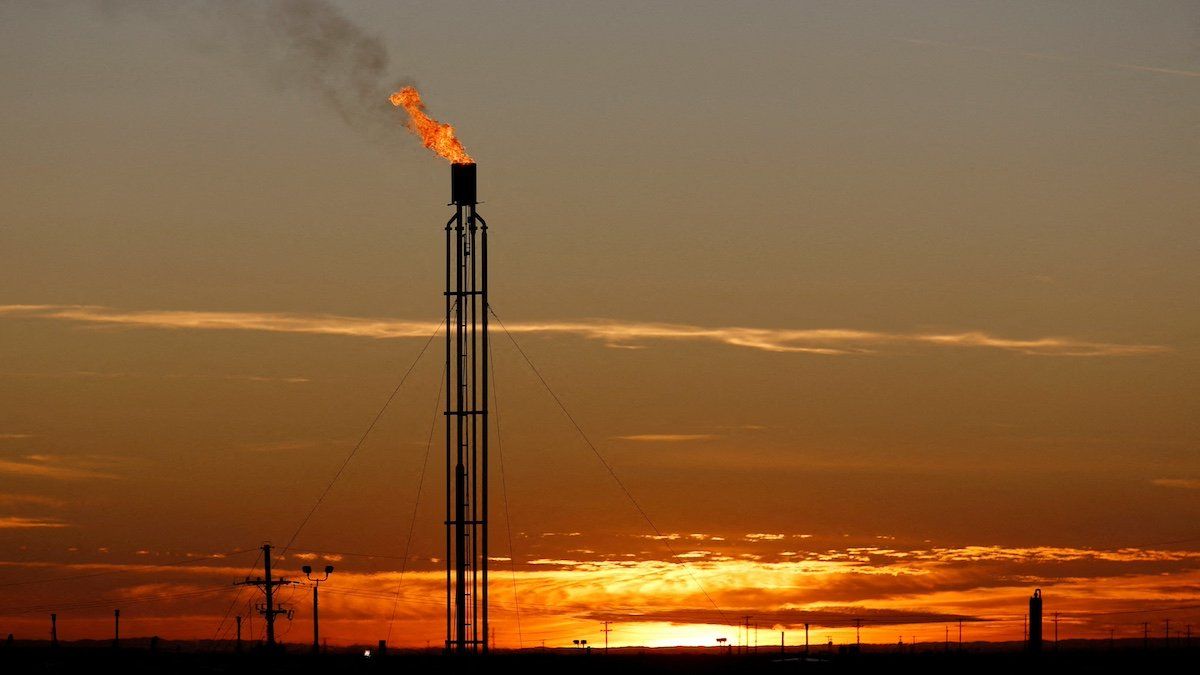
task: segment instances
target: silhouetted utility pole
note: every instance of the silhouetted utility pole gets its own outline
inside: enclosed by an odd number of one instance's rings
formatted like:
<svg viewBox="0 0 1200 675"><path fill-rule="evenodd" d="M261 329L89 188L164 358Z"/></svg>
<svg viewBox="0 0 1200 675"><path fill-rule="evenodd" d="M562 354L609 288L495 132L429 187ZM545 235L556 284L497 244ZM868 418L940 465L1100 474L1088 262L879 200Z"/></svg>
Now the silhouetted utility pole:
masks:
<svg viewBox="0 0 1200 675"><path fill-rule="evenodd" d="M860 633L861 625L861 619L855 618L856 638L856 649L861 647Z"/></svg>
<svg viewBox="0 0 1200 675"><path fill-rule="evenodd" d="M256 605L256 610L265 617L266 625L266 638L268 647L274 647L276 643L274 625L276 616L280 614L288 614L289 610L275 607L274 600L274 588L278 586L290 585L296 583L282 578L276 579L271 576L271 544L262 545L264 565L264 577L248 578L233 585L244 585L260 587L264 589L265 597L265 603L261 605Z"/></svg>
<svg viewBox="0 0 1200 675"><path fill-rule="evenodd" d="M1058 649L1059 637L1058 630L1059 616L1059 612L1056 611L1053 616L1054 630L1054 647L1057 652Z"/></svg>
<svg viewBox="0 0 1200 675"><path fill-rule="evenodd" d="M1165 620L1165 642L1164 646L1169 649L1170 645L1170 620L1169 618Z"/></svg>
<svg viewBox="0 0 1200 675"><path fill-rule="evenodd" d="M115 648L119 647L119 631L120 609L114 609L114 632L113 647Z"/></svg>
<svg viewBox="0 0 1200 675"><path fill-rule="evenodd" d="M1110 651L1114 649L1115 645L1115 628L1110 626L1110 630L1109 647Z"/></svg>
<svg viewBox="0 0 1200 675"><path fill-rule="evenodd" d="M944 639L944 643L945 651L949 652L949 627L944 625L944 630L945 634Z"/></svg>
<svg viewBox="0 0 1200 675"><path fill-rule="evenodd" d="M602 630L605 639L604 646L604 651L607 655L609 633L612 632L610 627L612 622L610 621L604 621L603 624L604 628Z"/></svg>
<svg viewBox="0 0 1200 675"><path fill-rule="evenodd" d="M805 639L805 656L807 657L809 654L809 623L804 623Z"/></svg>
<svg viewBox="0 0 1200 675"><path fill-rule="evenodd" d="M1191 623L1186 624L1186 630L1185 647L1190 648L1191 646Z"/></svg>
<svg viewBox="0 0 1200 675"><path fill-rule="evenodd" d="M958 650L961 651L962 649L962 634L963 622L961 618L958 621Z"/></svg>
<svg viewBox="0 0 1200 675"><path fill-rule="evenodd" d="M236 651L240 652L242 649L242 616L238 615L236 618L236 626L237 630L236 645Z"/></svg>
<svg viewBox="0 0 1200 675"><path fill-rule="evenodd" d="M780 644L780 652L781 656L785 654L786 651L785 646L785 635L784 631L781 631L780 636L781 639Z"/></svg>
<svg viewBox="0 0 1200 675"><path fill-rule="evenodd" d="M1144 649L1149 649L1149 627L1148 629L1149 622L1143 622L1144 644Z"/></svg>
<svg viewBox="0 0 1200 675"><path fill-rule="evenodd" d="M58 647L57 632L57 616L55 613L51 613L50 617L51 619L51 647Z"/></svg>
<svg viewBox="0 0 1200 675"><path fill-rule="evenodd" d="M750 623L751 615L743 615L744 625L744 637L742 653L747 654L749 653L750 633Z"/></svg>

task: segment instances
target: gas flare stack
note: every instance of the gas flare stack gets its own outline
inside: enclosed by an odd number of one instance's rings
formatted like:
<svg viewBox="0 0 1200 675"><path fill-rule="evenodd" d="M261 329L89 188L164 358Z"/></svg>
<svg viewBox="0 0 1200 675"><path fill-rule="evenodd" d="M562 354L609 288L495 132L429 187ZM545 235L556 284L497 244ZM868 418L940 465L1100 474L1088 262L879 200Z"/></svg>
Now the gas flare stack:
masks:
<svg viewBox="0 0 1200 675"><path fill-rule="evenodd" d="M1043 623L1043 602L1041 589L1036 589L1029 600L1028 627L1028 636L1027 649L1032 653L1040 652L1042 647Z"/></svg>
<svg viewBox="0 0 1200 675"><path fill-rule="evenodd" d="M451 203L456 212L446 224L445 337L446 543L446 653L487 653L488 647L488 436L489 338L488 320L487 223L476 211L476 164L472 162L451 163Z"/></svg>

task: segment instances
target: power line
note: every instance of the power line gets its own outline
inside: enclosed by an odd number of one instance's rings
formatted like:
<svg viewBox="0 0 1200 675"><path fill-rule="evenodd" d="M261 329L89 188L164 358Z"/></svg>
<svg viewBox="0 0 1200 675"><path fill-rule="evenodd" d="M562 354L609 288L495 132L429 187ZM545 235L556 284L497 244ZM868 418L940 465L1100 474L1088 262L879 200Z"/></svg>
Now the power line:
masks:
<svg viewBox="0 0 1200 675"><path fill-rule="evenodd" d="M0 613L16 615L49 611L85 610L111 607L114 603L119 602L123 605L141 603L151 601L199 597L223 590L229 587L223 584L219 586L200 588L182 592L153 594L135 597L98 597L88 600L79 601L72 603L41 603L43 604L0 608Z"/></svg>
<svg viewBox="0 0 1200 675"><path fill-rule="evenodd" d="M439 377L439 389L435 397L433 417L431 421L429 434L421 467L414 502L404 553L401 564L400 576L397 585L387 632L385 640L390 640L400 596L401 589L407 568L413 535L418 514L424 479L427 467L437 420L443 389L445 368Z"/></svg>
<svg viewBox="0 0 1200 675"><path fill-rule="evenodd" d="M426 341L419 352L401 378L399 382L389 395L379 410L330 481L326 486L312 507L305 516L287 543L281 550L281 554L285 554L316 511L368 437L390 405L436 336L440 333L445 322L444 320Z"/></svg>
<svg viewBox="0 0 1200 675"><path fill-rule="evenodd" d="M199 556L195 556L164 563L145 564L117 569L74 575L0 583L0 587L7 587L72 580L152 570L157 567L167 567L180 566L213 560L218 560L226 557L250 552L255 549L245 549L237 548L230 551Z"/></svg>
<svg viewBox="0 0 1200 675"><path fill-rule="evenodd" d="M275 577L272 572L271 563L273 557L271 552L272 546L268 543L262 545L264 569L263 576L252 578L247 576L245 580L234 585L243 586L252 586L261 588L265 595L265 605L256 608L259 613L263 615L266 625L266 633L268 646L273 648L276 644L274 626L277 615L286 614L290 621L291 611L283 608L281 603L274 602L274 588L292 586L298 582Z"/></svg>
<svg viewBox="0 0 1200 675"><path fill-rule="evenodd" d="M245 587L239 587L233 599L225 612L214 633L213 644L221 634L222 629L228 619L230 613L240 597ZM257 566L262 554L262 549L260 548L255 560L250 567L246 574L247 577Z"/></svg>
<svg viewBox="0 0 1200 675"><path fill-rule="evenodd" d="M498 401L497 382L494 353L490 340L488 344L492 391L492 406L496 422L496 442L498 454L506 529L509 551L509 559L519 648L523 648L523 635L520 614L520 608L516 575L516 567L511 525L511 519L507 489L504 456L502 444L500 411Z"/></svg>
<svg viewBox="0 0 1200 675"><path fill-rule="evenodd" d="M342 551L321 550L302 547L292 547L291 552L296 552L323 555L326 556L355 557L373 559L404 560L404 555L395 555L375 553L354 552Z"/></svg>
<svg viewBox="0 0 1200 675"><path fill-rule="evenodd" d="M1100 612L1080 612L1068 613L1064 612L1062 615L1066 617L1080 617L1099 616L1122 615L1129 615L1147 613L1169 612L1194 609L1200 609L1200 604L1193 604L1191 605L1179 605L1171 607L1164 607L1140 609L1119 610Z"/></svg>
<svg viewBox="0 0 1200 675"><path fill-rule="evenodd" d="M519 353L584 441L630 502L641 515L671 554L673 558L677 558L676 552L645 510L621 480L610 463L606 460L533 363L492 307L488 305L485 309L492 314ZM725 618L725 613L716 603L686 563L681 563L686 572L711 605Z"/></svg>

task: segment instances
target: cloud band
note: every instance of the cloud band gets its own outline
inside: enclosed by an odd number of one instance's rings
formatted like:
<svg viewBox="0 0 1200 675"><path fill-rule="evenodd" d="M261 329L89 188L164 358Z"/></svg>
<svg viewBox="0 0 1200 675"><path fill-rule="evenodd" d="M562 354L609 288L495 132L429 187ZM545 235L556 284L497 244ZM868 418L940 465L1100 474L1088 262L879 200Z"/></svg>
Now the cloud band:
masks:
<svg viewBox="0 0 1200 675"><path fill-rule="evenodd" d="M504 325L512 333L573 336L600 341L611 347L641 346L649 342L676 341L708 342L769 352L838 355L871 353L888 346L914 346L994 349L1031 355L1089 357L1146 355L1170 351L1163 345L1114 343L1053 336L1024 339L1000 337L981 330L942 332L894 332L833 328L797 329L787 328L707 327L686 324L603 320L509 322ZM438 322L319 314L169 310L123 310L91 305L0 305L0 317L47 319L125 327L188 330L236 330L391 339L427 337L438 329Z"/></svg>

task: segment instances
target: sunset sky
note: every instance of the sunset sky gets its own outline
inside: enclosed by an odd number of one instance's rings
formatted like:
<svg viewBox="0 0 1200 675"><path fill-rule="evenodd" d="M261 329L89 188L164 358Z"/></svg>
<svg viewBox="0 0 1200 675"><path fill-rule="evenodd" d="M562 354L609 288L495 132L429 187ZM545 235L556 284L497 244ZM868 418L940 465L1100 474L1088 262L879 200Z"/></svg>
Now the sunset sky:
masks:
<svg viewBox="0 0 1200 675"><path fill-rule="evenodd" d="M440 323L449 167L414 138L387 97L399 85L417 85L433 115L452 122L479 167L480 210L490 225L492 307L658 530L647 524L502 331L494 331L498 449L494 457L492 620L501 647L601 643L601 621L613 621L612 645L713 644L749 614L767 643L800 641L807 621L815 643L851 641L859 617L865 642L938 641L961 617L967 639L1021 640L1026 597L1040 586L1066 637L1141 636L1141 622L1200 623L1200 14L1195 2L1122 3L316 2L0 2L0 570L0 634L44 639L56 611L61 639L109 637L112 608L122 608L122 633L187 639L225 637L257 598L230 585L250 572L260 543L293 544L274 564L290 576L304 563L337 567L322 594L322 631L332 643L440 644L443 628L440 434L441 341L435 340L309 522L298 527ZM282 592L297 616L279 629L291 643L310 639L308 588Z"/></svg>

